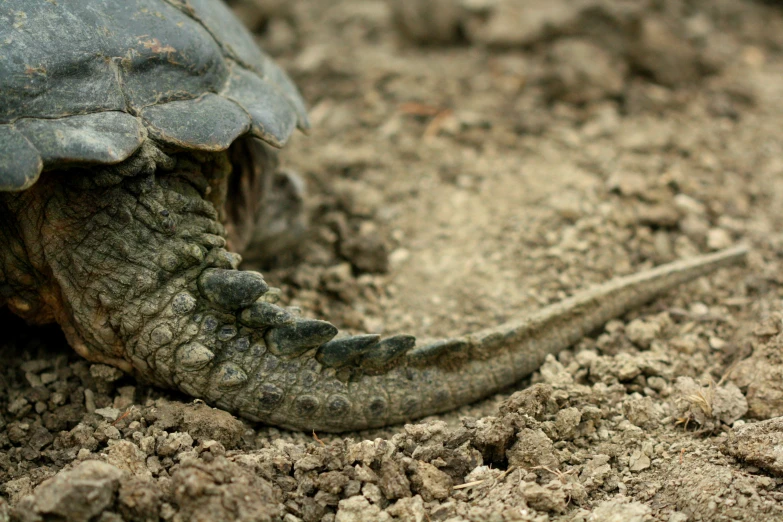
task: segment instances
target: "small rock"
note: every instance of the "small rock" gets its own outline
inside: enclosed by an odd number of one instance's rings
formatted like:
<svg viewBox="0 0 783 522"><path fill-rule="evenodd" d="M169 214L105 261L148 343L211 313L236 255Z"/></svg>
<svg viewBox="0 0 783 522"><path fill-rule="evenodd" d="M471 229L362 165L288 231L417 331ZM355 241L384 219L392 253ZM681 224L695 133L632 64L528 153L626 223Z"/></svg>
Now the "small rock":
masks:
<svg viewBox="0 0 783 522"><path fill-rule="evenodd" d="M601 487L609 476L612 475L612 469L609 463L610 459L609 455L598 454L588 461L583 468L579 478L580 482L584 485L588 492L592 491Z"/></svg>
<svg viewBox="0 0 783 522"><path fill-rule="evenodd" d="M553 355L549 354L541 366L539 370L542 380L547 384L552 386L553 388L560 389L572 384L574 381L573 377L566 369Z"/></svg>
<svg viewBox="0 0 783 522"><path fill-rule="evenodd" d="M239 420L228 412L211 407L201 402L196 402L189 404L184 404L177 402L171 402L161 399L156 402L154 407L145 412L145 417L161 429L186 432L197 441L208 440L215 440L219 442L228 450L234 449L238 445L246 426Z"/></svg>
<svg viewBox="0 0 783 522"><path fill-rule="evenodd" d="M113 408L109 408L105 408L95 409L95 413L105 418L110 421L114 422L118 418L121 413L119 409Z"/></svg>
<svg viewBox="0 0 783 522"><path fill-rule="evenodd" d="M340 243L340 254L346 258L356 270L362 273L384 273L388 272L389 266L389 248L386 242L376 233L365 233L348 237Z"/></svg>
<svg viewBox="0 0 783 522"><path fill-rule="evenodd" d="M648 520L652 510L646 505L620 497L615 498L601 502L593 511L589 519L590 522L644 522Z"/></svg>
<svg viewBox="0 0 783 522"><path fill-rule="evenodd" d="M118 497L118 502L119 512L124 516L125 520L135 520L140 521L159 520L163 493L159 487L154 483L146 480L136 478L132 478L127 480L123 480L120 486Z"/></svg>
<svg viewBox="0 0 783 522"><path fill-rule="evenodd" d="M623 413L628 420L635 425L642 428L653 428L659 425L661 414L656 407L656 405L650 397L640 397L638 398L630 397L622 403Z"/></svg>
<svg viewBox="0 0 783 522"><path fill-rule="evenodd" d="M7 408L8 412L17 417L21 417L27 413L31 408L28 400L23 397L19 397L8 404Z"/></svg>
<svg viewBox="0 0 783 522"><path fill-rule="evenodd" d="M517 440L507 452L509 465L528 469L536 467L547 468L554 470L559 467L559 461L555 453L553 442L546 435L541 429L536 429L526 428L517 433Z"/></svg>
<svg viewBox="0 0 783 522"><path fill-rule="evenodd" d="M81 463L70 470L61 472L41 484L35 490L29 504L22 506L22 510L29 510L39 516L60 518L66 520L89 520L106 510L112 503L119 486L119 481L123 474L119 469L110 464L94 460L89 460Z"/></svg>
<svg viewBox="0 0 783 522"><path fill-rule="evenodd" d="M576 25L581 11L568 1L545 2L527 1L505 1L503 2L489 2L490 9L483 9L474 16L469 17L465 24L465 30L469 40L474 43L506 47L517 47L530 45L553 33L563 33Z"/></svg>
<svg viewBox="0 0 783 522"><path fill-rule="evenodd" d="M56 381L58 378L57 374L52 372L45 372L40 374L41 381L44 386L52 383Z"/></svg>
<svg viewBox="0 0 783 522"><path fill-rule="evenodd" d="M707 233L707 246L712 250L720 250L729 247L734 243L728 231L720 228L711 228Z"/></svg>
<svg viewBox="0 0 783 522"><path fill-rule="evenodd" d="M8 495L10 503L13 505L17 504L23 497L33 493L33 487L31 478L28 476L23 476L13 480L8 481L4 484L0 485L0 491Z"/></svg>
<svg viewBox="0 0 783 522"><path fill-rule="evenodd" d="M707 316L709 313L709 307L703 303L697 301L689 304L689 311L692 315L696 317Z"/></svg>
<svg viewBox="0 0 783 522"><path fill-rule="evenodd" d="M178 520L200 521L249 520L269 521L282 519L284 510L279 495L268 481L258 476L253 472L219 455L208 463L198 459L191 459L180 464L172 474L170 489L174 505L179 507Z"/></svg>
<svg viewBox="0 0 783 522"><path fill-rule="evenodd" d="M451 477L431 464L421 461L414 461L413 470L411 477L412 490L420 495L425 502L429 502L433 500L445 500L450 494L453 484Z"/></svg>
<svg viewBox="0 0 783 522"><path fill-rule="evenodd" d="M28 373L32 373L36 374L42 371L51 367L54 361L47 359L34 359L32 360L21 363L20 368L23 372Z"/></svg>
<svg viewBox="0 0 783 522"><path fill-rule="evenodd" d="M341 472L335 471L320 474L316 482L318 489L333 494L340 494L349 482L349 478Z"/></svg>
<svg viewBox="0 0 783 522"><path fill-rule="evenodd" d="M661 322L655 321L648 321L640 319L635 319L628 324L626 328L626 333L631 342L643 349L648 349L654 340L660 337L662 330L662 326Z"/></svg>
<svg viewBox="0 0 783 522"><path fill-rule="evenodd" d="M158 441L156 449L156 453L161 457L173 456L182 451L191 449L194 441L189 433L178 432L170 434L163 439Z"/></svg>
<svg viewBox="0 0 783 522"><path fill-rule="evenodd" d="M642 373L642 371L639 365L639 360L632 355L624 352L612 357L603 356L590 360L589 369L591 377L602 382L609 384L616 381L625 382L632 380Z"/></svg>
<svg viewBox="0 0 783 522"><path fill-rule="evenodd" d="M452 43L459 40L461 27L466 13L461 4L452 0L429 0L425 2L418 0L387 0L393 14L397 26L404 35L417 42L430 44L437 43L443 44Z"/></svg>
<svg viewBox="0 0 783 522"><path fill-rule="evenodd" d="M370 483L365 483L362 489L362 495L374 504L380 504L385 501L385 497L380 489L376 484Z"/></svg>
<svg viewBox="0 0 783 522"><path fill-rule="evenodd" d="M126 440L120 440L118 441L110 441L107 449L105 452L105 459L107 463L112 465L122 471L128 472L130 475L145 479L151 479L152 475L146 464L146 459L147 455L137 446L131 442Z"/></svg>
<svg viewBox="0 0 783 522"><path fill-rule="evenodd" d="M723 449L727 453L746 462L779 476L783 476L783 416L767 420L746 424L736 427L733 436Z"/></svg>
<svg viewBox="0 0 783 522"><path fill-rule="evenodd" d="M495 417L491 416L482 418L475 421L472 444L481 452L485 462L493 462L497 463L502 462L506 459L506 450L509 446L515 434L515 429L513 424L509 422L510 415L506 415L502 417Z"/></svg>
<svg viewBox="0 0 783 522"><path fill-rule="evenodd" d="M335 518L335 522L361 522L367 520L374 520L381 521L392 519L387 513L381 513L380 507L369 502L364 496L357 496L346 499L340 500Z"/></svg>
<svg viewBox="0 0 783 522"><path fill-rule="evenodd" d="M626 172L613 174L607 182L607 189L611 191L617 192L626 197L644 197L648 190L648 181L646 176L638 173Z"/></svg>
<svg viewBox="0 0 783 522"><path fill-rule="evenodd" d="M649 456L639 450L635 450L630 456L629 461L629 469L633 472L638 472L650 468L651 464L651 460Z"/></svg>
<svg viewBox="0 0 783 522"><path fill-rule="evenodd" d="M678 209L687 214L705 215L707 210L705 205L701 202L683 193L679 193L674 198L675 205Z"/></svg>
<svg viewBox="0 0 783 522"><path fill-rule="evenodd" d="M557 430L558 438L562 440L568 440L572 439L578 435L577 429L582 419L581 413L577 408L571 407L559 410L555 417L555 429Z"/></svg>
<svg viewBox="0 0 783 522"><path fill-rule="evenodd" d="M96 409L95 396L94 392L90 389L84 389L85 409L90 413L94 413Z"/></svg>
<svg viewBox="0 0 783 522"><path fill-rule="evenodd" d="M566 508L566 495L562 488L562 484L556 479L545 486L541 486L534 482L521 481L519 487L520 492L529 506L537 510L559 513L563 513Z"/></svg>
<svg viewBox="0 0 783 522"><path fill-rule="evenodd" d="M42 382L41 378L37 375L31 372L26 372L25 374L25 378L28 382L30 386L34 388L42 386Z"/></svg>
<svg viewBox="0 0 783 522"><path fill-rule="evenodd" d="M748 416L757 419L766 419L783 415L783 364L781 364L780 354L783 347L783 340L777 334L778 323L765 322L759 325L754 333L760 339L750 357L739 362L731 374L731 378L739 386L747 390L745 395L747 399L749 409Z"/></svg>
<svg viewBox="0 0 783 522"><path fill-rule="evenodd" d="M527 415L537 420L543 420L543 415L547 412L553 390L552 386L545 384L535 384L525 389L514 393L502 403L499 409L500 414L504 415L512 413L517 413L521 415Z"/></svg>
<svg viewBox="0 0 783 522"><path fill-rule="evenodd" d="M386 510L388 514L400 520L418 521L425 522L426 520L427 514L424 508L422 497L415 495L417 496L406 498L402 498L398 500Z"/></svg>
<svg viewBox="0 0 783 522"><path fill-rule="evenodd" d="M657 82L663 85L671 87L682 85L697 84L701 77L709 72L709 65L701 60L702 53L691 44L684 36L684 31L678 27L675 21L649 13L640 19L637 26L633 32L635 39L629 47L629 57L632 68L643 71L649 75Z"/></svg>
<svg viewBox="0 0 783 522"><path fill-rule="evenodd" d="M135 393L136 389L135 386L125 386L117 389L118 395L114 398L113 407L121 411L124 410L130 406L135 403Z"/></svg>
<svg viewBox="0 0 783 522"><path fill-rule="evenodd" d="M385 497L390 500L411 496L410 483L399 462L391 459L383 459L379 473L379 485Z"/></svg>

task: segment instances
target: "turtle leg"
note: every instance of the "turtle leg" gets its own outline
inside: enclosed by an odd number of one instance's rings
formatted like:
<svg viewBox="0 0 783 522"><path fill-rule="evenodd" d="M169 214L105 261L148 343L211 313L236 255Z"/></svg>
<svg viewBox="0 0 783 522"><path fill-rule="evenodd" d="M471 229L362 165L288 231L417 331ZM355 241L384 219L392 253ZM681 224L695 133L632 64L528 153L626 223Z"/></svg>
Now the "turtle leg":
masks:
<svg viewBox="0 0 783 522"><path fill-rule="evenodd" d="M412 336L400 335L382 339L376 335L336 338L337 328L324 321L300 318L274 303L261 273L238 270L239 256L226 250L226 234L220 218L229 163L221 155L184 155L173 161L152 157L151 164L131 165L124 171L46 173L30 190L2 197L3 208L26 264L43 278L37 292L72 344L86 359L111 363L143 379L180 390L251 419L290 428L345 431L396 423L457 407L493 393L534 371L548 354L562 350L603 323L695 277L744 258L745 250L737 249L676 263L613 281L527 316L475 334L415 346Z"/></svg>
<svg viewBox="0 0 783 522"><path fill-rule="evenodd" d="M256 219L253 234L250 242L241 253L246 263L254 265L265 262L293 249L304 238L307 228L307 219L305 208L306 187L304 181L296 172L289 170L278 170L271 177L271 184Z"/></svg>
<svg viewBox="0 0 783 522"><path fill-rule="evenodd" d="M46 275L38 272L29 261L25 245L21 239L14 215L4 206L0 197L0 308L5 306L31 324L43 324L56 322L45 300L46 293L40 291L47 283Z"/></svg>
<svg viewBox="0 0 783 522"><path fill-rule="evenodd" d="M230 159L233 168L227 184L227 194L223 221L226 225L228 245L231 249L240 253L245 261L253 265L262 264L293 248L304 236L307 226L305 210L305 198L306 190L304 180L293 171L279 169L276 151L258 140L249 138L235 143L229 151Z"/></svg>

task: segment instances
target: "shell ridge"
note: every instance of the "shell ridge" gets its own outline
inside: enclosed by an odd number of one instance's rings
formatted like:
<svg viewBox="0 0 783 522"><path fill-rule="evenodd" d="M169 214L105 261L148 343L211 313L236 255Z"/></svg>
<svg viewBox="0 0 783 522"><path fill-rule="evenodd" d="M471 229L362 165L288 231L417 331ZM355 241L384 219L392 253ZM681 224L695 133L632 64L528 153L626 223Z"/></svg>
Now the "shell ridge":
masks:
<svg viewBox="0 0 783 522"><path fill-rule="evenodd" d="M196 98L185 100L178 100L147 107L140 112L145 125L154 139L183 148L208 151L225 151L237 138L248 133L252 120L247 111L236 103L212 92L207 92ZM192 120L201 121L211 121L213 125L193 125Z"/></svg>
<svg viewBox="0 0 783 522"><path fill-rule="evenodd" d="M67 164L113 164L125 160L138 150L146 139L146 133L142 123L137 117L122 111L112 110L55 118L20 118L14 124L14 129L28 140L37 150L46 168Z"/></svg>
<svg viewBox="0 0 783 522"><path fill-rule="evenodd" d="M224 53L227 61L233 61L249 71L253 72L262 79L267 81L275 86L281 95L287 98L297 115L297 125L303 131L307 131L310 127L305 104L296 86L286 77L284 72L264 53L260 51L258 59L262 62L257 65L243 58L241 54L229 43L219 36L199 14L197 10L188 4L173 0L163 0L168 4L178 9L200 25L209 34ZM268 69L274 69L272 75ZM253 41L252 45L257 46Z"/></svg>
<svg viewBox="0 0 783 522"><path fill-rule="evenodd" d="M0 124L0 150L10 150L12 154L0 155L0 191L8 191L15 192L27 189L37 181L43 169L43 161L39 151L29 139L11 125Z"/></svg>

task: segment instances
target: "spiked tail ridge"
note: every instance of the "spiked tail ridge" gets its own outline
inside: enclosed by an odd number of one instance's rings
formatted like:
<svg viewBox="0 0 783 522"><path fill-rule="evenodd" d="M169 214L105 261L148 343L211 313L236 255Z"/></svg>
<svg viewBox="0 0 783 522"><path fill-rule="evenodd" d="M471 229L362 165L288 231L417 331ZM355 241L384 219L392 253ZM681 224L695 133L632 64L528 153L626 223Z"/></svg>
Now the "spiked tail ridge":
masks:
<svg viewBox="0 0 783 522"><path fill-rule="evenodd" d="M301 348L298 355L285 361L288 385L279 382L280 361L274 354L261 355L261 361L273 356L275 371L256 373L255 389L215 399L217 404L249 418L289 428L336 432L362 429L398 423L449 410L485 397L536 371L547 356L567 348L608 321L650 301L661 294L722 267L739 263L746 257L747 247L739 246L716 253L678 261L636 274L617 278L523 317L497 326L455 338L435 341L416 347L414 338L402 335L380 340L377 336L367 335L331 340L313 349L312 344L295 342ZM302 326L290 326L295 330L305 330L329 323L298 320Z"/></svg>

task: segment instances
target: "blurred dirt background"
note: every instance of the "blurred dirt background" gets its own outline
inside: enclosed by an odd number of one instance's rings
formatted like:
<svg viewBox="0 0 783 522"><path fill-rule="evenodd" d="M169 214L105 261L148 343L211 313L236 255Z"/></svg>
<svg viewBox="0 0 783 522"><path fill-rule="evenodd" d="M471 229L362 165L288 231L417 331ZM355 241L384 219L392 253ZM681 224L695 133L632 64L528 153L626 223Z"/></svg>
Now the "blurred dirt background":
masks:
<svg viewBox="0 0 783 522"><path fill-rule="evenodd" d="M268 281L282 288L288 303L349 330L429 336L452 335L495 324L612 277L744 241L753 248L747 267L720 271L615 322L548 362L532 379L482 403L415 424L341 436L288 432L244 422L186 397L143 386L113 369L79 360L55 329L31 329L5 315L0 376L0 520L181 521L195 520L374 521L709 521L783 519L783 266L783 10L779 4L745 0L278 0L236 0L232 6L297 82L311 107L312 135L296 137L283 153L283 164L307 180L311 227L299 248L263 266Z"/></svg>

